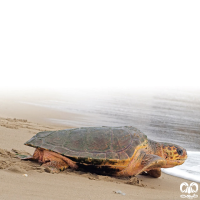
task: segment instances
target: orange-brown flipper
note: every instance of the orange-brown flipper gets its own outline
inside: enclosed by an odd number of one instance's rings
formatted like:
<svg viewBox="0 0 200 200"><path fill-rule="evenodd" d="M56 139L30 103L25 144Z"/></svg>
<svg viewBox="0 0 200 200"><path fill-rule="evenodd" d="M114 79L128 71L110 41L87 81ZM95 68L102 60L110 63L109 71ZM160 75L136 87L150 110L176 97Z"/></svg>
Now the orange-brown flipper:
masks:
<svg viewBox="0 0 200 200"><path fill-rule="evenodd" d="M66 157L54 152L42 149L37 148L34 153L32 157L29 156L21 158L23 160L38 160L38 162L42 163L42 167L48 168L48 171L54 173L58 173L61 169L61 171L68 168L69 166L73 169L77 169L77 166L73 161Z"/></svg>
<svg viewBox="0 0 200 200"><path fill-rule="evenodd" d="M156 178L160 176L161 174L160 168L166 165L166 160L156 155L150 154L146 154L143 150L139 150L134 156L127 167L121 171L120 171L115 175L120 176L131 176L140 174L145 171L151 176L155 177Z"/></svg>

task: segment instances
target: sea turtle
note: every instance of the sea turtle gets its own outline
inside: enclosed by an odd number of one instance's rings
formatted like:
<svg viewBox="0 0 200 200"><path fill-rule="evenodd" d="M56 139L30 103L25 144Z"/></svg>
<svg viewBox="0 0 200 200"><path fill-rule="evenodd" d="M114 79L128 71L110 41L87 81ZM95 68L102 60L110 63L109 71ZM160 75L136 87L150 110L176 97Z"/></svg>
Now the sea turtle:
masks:
<svg viewBox="0 0 200 200"><path fill-rule="evenodd" d="M42 164L42 166L47 168L52 172L57 172L65 169L69 167L76 169L81 168L85 170L99 172L97 173L118 176L131 176L141 174L143 172L157 178L161 175L161 168L165 168L172 167L183 164L187 157L187 153L185 149L175 144L156 142L146 138L148 137L135 128L130 126L125 126L121 127L86 127L54 131L47 131L38 133L25 143L25 145L35 147L36 149L32 157L26 157L22 159L37 160Z"/></svg>

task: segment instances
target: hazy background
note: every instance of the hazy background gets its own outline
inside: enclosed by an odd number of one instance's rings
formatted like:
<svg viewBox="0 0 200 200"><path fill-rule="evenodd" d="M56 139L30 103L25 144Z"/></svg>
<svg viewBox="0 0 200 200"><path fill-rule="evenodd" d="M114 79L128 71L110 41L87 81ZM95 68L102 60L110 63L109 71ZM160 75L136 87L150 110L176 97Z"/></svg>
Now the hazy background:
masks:
<svg viewBox="0 0 200 200"><path fill-rule="evenodd" d="M200 87L199 69L200 65L200 51L0 51L0 90L21 89L54 89L56 90L65 88L69 89L92 88L107 90L105 89L119 89L130 88L134 89L177 88L183 89L190 88L194 89Z"/></svg>

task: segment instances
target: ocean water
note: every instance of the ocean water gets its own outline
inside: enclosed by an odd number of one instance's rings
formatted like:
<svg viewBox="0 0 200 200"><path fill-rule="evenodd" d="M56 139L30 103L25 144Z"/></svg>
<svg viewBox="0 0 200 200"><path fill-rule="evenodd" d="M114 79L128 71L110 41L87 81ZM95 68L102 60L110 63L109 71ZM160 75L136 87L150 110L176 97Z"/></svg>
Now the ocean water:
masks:
<svg viewBox="0 0 200 200"><path fill-rule="evenodd" d="M200 91L186 91L174 90L152 91L142 91L138 92L129 90L123 91L119 91L81 90L64 90L54 93L50 98L46 98L35 101L24 101L20 103L31 104L37 106L48 107L52 109L59 110L66 112L66 116L63 114L63 119L49 118L48 120L55 123L65 124L67 126L81 127L86 126L133 126L139 129L151 139L162 142L171 142L182 146L187 149L188 155L188 159L183 165L168 169L163 169L163 172L197 182L200 182ZM69 113L79 114L79 118L69 118L68 112Z"/></svg>

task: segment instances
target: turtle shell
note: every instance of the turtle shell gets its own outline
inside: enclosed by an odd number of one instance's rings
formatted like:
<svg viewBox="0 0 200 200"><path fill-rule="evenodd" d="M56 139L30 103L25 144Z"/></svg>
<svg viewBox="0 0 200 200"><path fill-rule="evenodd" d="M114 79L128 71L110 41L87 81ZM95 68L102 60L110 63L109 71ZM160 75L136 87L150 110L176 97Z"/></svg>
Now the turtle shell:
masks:
<svg viewBox="0 0 200 200"><path fill-rule="evenodd" d="M38 147L52 151L68 157L77 162L85 163L100 164L104 161L109 160L119 162L119 160L130 160L130 159L138 148L141 148L146 145L147 141L147 136L142 133L137 129L128 125L123 127L86 127L73 129L69 129L56 131L52 131L40 132L38 133L28 141L24 144L26 145L38 148Z"/></svg>

